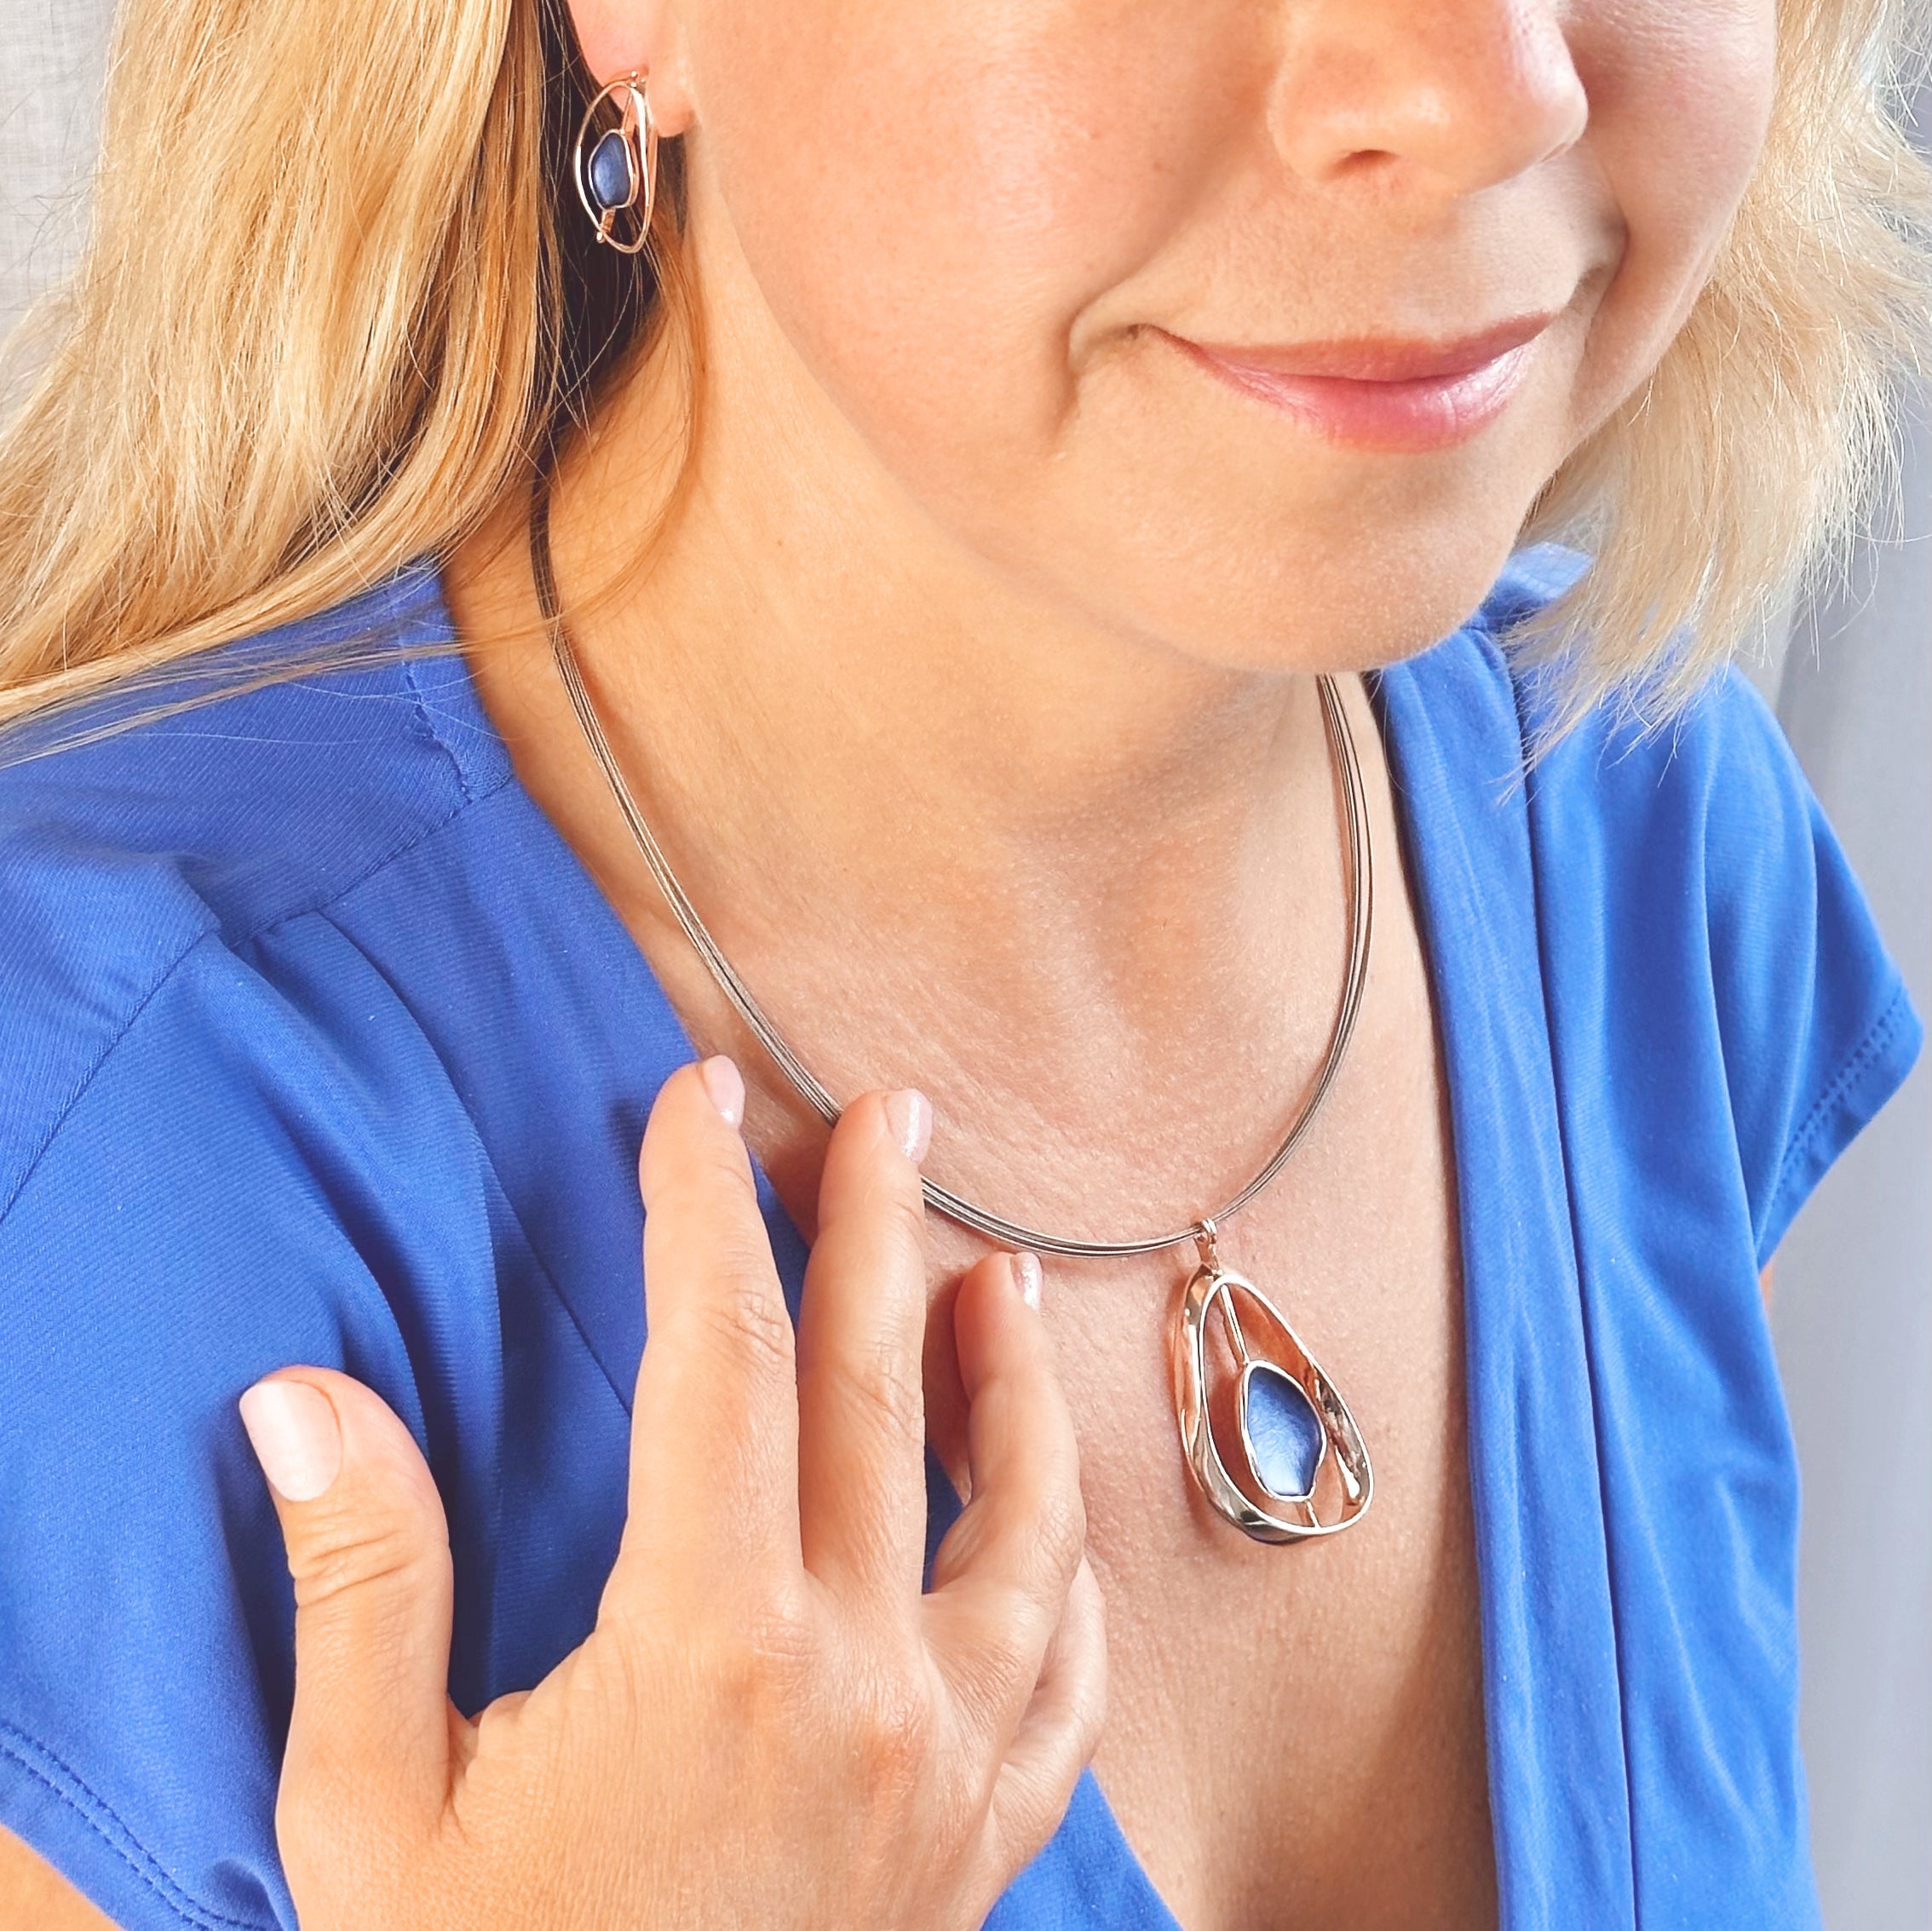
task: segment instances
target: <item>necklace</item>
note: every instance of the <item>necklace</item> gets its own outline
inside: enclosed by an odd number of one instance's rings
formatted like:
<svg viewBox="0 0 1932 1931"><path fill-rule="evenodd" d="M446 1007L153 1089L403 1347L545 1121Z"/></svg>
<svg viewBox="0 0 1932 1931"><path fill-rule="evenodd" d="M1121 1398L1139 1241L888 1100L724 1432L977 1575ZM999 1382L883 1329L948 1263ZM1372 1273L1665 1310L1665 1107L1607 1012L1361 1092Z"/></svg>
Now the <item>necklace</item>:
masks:
<svg viewBox="0 0 1932 1931"><path fill-rule="evenodd" d="M923 1177L926 1203L959 1223L1010 1244L1072 1256L1121 1256L1194 1243L1199 1263L1178 1291L1170 1330L1174 1399L1183 1454L1202 1495L1223 1518L1259 1542L1285 1543L1335 1534L1360 1519L1373 1497L1369 1455L1347 1404L1278 1307L1252 1281L1220 1261L1216 1229L1267 1187L1302 1141L1334 1083L1349 1044L1366 985L1372 923L1373 864L1366 802L1353 738L1332 678L1317 676L1326 738L1340 779L1346 888L1352 926L1347 969L1324 1060L1286 1135L1262 1168L1224 1205L1176 1232L1113 1243L1060 1237L1007 1220ZM586 743L650 871L681 927L723 991L796 1091L830 1124L842 1109L783 1039L712 939L673 873L618 767L584 684L561 611L549 540L549 472L543 466L532 496L530 549L537 597L556 667Z"/></svg>

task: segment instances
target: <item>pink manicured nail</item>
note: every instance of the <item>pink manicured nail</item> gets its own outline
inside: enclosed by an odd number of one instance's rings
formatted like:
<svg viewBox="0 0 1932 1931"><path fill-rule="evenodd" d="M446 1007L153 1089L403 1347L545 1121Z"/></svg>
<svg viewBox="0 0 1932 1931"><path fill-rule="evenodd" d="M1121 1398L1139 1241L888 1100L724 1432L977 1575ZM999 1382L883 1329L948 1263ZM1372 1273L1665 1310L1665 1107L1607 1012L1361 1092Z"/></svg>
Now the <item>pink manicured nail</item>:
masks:
<svg viewBox="0 0 1932 1931"><path fill-rule="evenodd" d="M270 1484L286 1500L300 1503L316 1499L327 1491L340 1472L342 1448L339 1425L332 1404L323 1393L306 1382L271 1379L255 1384L240 1396L239 1411L259 1463Z"/></svg>
<svg viewBox="0 0 1932 1931"><path fill-rule="evenodd" d="M933 1121L931 1104L917 1089L906 1089L888 1093L883 1105L895 1142L907 1158L916 1164L923 1158L929 1146Z"/></svg>
<svg viewBox="0 0 1932 1931"><path fill-rule="evenodd" d="M1042 1267L1038 1256L1028 1250L1015 1251L1009 1260L1015 1282L1022 1298L1029 1307L1038 1311L1041 1303Z"/></svg>
<svg viewBox="0 0 1932 1931"><path fill-rule="evenodd" d="M742 1123L745 1098L744 1079L730 1057L721 1055L703 1060L699 1070L707 1094L722 1118L735 1128Z"/></svg>

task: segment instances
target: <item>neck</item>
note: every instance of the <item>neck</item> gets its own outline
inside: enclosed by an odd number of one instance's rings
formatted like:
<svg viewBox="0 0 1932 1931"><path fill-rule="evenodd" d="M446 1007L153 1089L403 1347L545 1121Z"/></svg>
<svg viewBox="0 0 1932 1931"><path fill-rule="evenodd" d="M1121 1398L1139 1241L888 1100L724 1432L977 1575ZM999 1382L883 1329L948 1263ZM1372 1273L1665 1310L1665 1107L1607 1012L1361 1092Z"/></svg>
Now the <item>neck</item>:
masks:
<svg viewBox="0 0 1932 1931"><path fill-rule="evenodd" d="M1163 1078L1253 1100L1255 1065L1278 1066L1268 1093L1290 1093L1314 1061L1332 1013L1345 945L1335 784L1312 676L1212 666L1051 604L948 539L889 478L762 396L756 407L721 373L709 388L677 505L639 564L640 530L625 506L664 497L649 453L666 448L664 383L635 381L558 476L552 514L556 574L575 648L618 761L699 913L808 1061L837 1089L858 1067L838 1063L852 1044L871 1070L918 1078L944 1106L947 1065L984 1101L1044 1077L1145 1094ZM535 628L517 529L480 566L474 544L451 571L451 596L486 696L528 784L631 922L665 933L670 919L583 749ZM906 1064L883 1069L869 1052L897 1045ZM821 1015L850 1013L851 1042Z"/></svg>

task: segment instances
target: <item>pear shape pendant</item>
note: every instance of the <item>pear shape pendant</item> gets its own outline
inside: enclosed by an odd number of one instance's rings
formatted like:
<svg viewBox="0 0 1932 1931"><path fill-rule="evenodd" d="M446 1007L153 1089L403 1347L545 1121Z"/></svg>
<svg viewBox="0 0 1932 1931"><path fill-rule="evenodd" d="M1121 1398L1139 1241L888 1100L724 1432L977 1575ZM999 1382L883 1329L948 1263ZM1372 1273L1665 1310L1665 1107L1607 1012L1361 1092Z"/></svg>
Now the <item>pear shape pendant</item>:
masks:
<svg viewBox="0 0 1932 1931"><path fill-rule="evenodd" d="M1334 1534L1360 1518L1372 1497L1372 1472L1366 1451L1348 1407L1277 1307L1245 1277L1218 1263L1212 1221L1203 1221L1198 1236L1202 1257L1177 1303L1172 1344L1176 1411L1186 1460L1203 1494L1222 1516L1258 1542L1283 1543Z"/></svg>

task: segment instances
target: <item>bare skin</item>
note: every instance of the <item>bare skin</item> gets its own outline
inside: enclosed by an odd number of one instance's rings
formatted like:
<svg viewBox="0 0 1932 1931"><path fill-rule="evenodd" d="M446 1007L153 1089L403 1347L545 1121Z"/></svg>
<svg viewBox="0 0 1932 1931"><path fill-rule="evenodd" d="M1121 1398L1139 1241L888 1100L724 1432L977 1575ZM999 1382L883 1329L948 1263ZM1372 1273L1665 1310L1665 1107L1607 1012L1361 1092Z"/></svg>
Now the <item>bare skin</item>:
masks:
<svg viewBox="0 0 1932 1931"><path fill-rule="evenodd" d="M579 38L599 75L647 69L661 128L687 141L692 187L685 256L705 320L703 428L681 510L638 561L675 468L676 399L649 362L612 397L559 479L555 555L582 655L619 757L713 933L811 1066L838 1094L914 1083L934 1101L934 1176L1031 1225L1105 1238L1183 1223L1228 1197L1270 1151L1320 1054L1344 951L1334 800L1311 674L1343 675L1369 779L1383 892L1362 1029L1318 1131L1225 1240L1237 1265L1279 1292L1353 1405L1377 1459L1377 1503L1362 1527L1322 1548L1259 1549L1207 1514L1183 1478L1165 1373L1165 1320L1182 1257L1049 1265L1044 1306L1078 1444L1090 1561L1108 1603L1110 1714L1094 1767L1133 1847L1187 1931L1494 1923L1452 1184L1429 995L1376 730L1354 673L1422 649L1475 607L1550 476L1650 370L1693 302L1761 144L1771 69L1770 1L969 0L579 0ZM731 1053L748 1076L747 1140L808 1237L814 1234L825 1137L745 1034L664 911L579 741L543 652L515 512L452 560L449 590L480 688L528 788L606 889L701 1050ZM1210 377L1180 344L1452 340L1525 314L1548 317L1515 400L1473 438L1418 453L1337 438ZM926 1419L943 1457L961 1466L963 1405L947 1310L986 1243L929 1215Z"/></svg>
<svg viewBox="0 0 1932 1931"><path fill-rule="evenodd" d="M103 1931L112 1922L13 1833L0 1830L0 1923L11 1931Z"/></svg>
<svg viewBox="0 0 1932 1931"><path fill-rule="evenodd" d="M587 594L624 569L641 452L670 443L647 371L618 399L560 487L556 553L584 655L628 772L726 951L834 1091L913 1077L936 1101L935 1175L1031 1225L1104 1236L1185 1221L1233 1190L1271 1147L1320 1055L1343 954L1332 792L1308 673L1388 661L1447 630L1486 588L1537 487L1642 371L1686 308L1760 130L1768 40L1760 9L1713 8L1694 21L1642 10L1412 7L975 7L930 14L816 8L586 6L579 29L601 72L648 60L664 126L692 134L689 256L705 308L709 364L694 488L633 589L601 607ZM1136 1852L1188 1931L1311 1922L1464 1926L1494 1921L1448 1148L1427 984L1406 893L1384 894L1364 1030L1318 1134L1231 1232L1239 1263L1286 1297L1371 1436L1381 1479L1372 1520L1323 1549L1260 1549L1210 1518L1187 1487L1175 1445L1164 1339L1179 1260L1050 1264L1046 1305L1081 1443L1091 1560L1109 1601L1111 1713L1095 1768ZM753 1077L750 1139L807 1233L818 1137L670 923L572 732L539 644L515 527L459 559L457 606L484 693L528 785L606 887L700 1046L735 1052ZM1220 342L1459 331L1536 308L1554 310L1532 383L1472 444L1422 455L1350 448L1245 407L1176 361L1160 332ZM1400 865L1380 748L1360 690L1351 693L1386 877ZM983 1245L942 1221L931 1230L934 1301ZM943 1455L952 1428L942 1345L929 1359L932 1428ZM787 192L786 145L812 153L810 197ZM752 23L784 55L738 68ZM1696 205L1682 192L1677 140L1699 151Z"/></svg>
<svg viewBox="0 0 1932 1931"><path fill-rule="evenodd" d="M1374 722L1358 690L1351 694L1356 740L1366 754L1383 884L1370 994L1345 1080L1291 1166L1229 1229L1224 1251L1259 1280L1277 1284L1371 1433L1379 1489L1372 1522L1326 1546L1288 1551L1253 1545L1210 1514L1186 1480L1175 1434L1165 1341L1172 1294L1192 1256L1081 1263L1049 1256L1044 1310L1080 1437L1090 1559L1107 1600L1111 1715L1094 1767L1138 1855L1187 1930L1314 1922L1314 1912L1346 1910L1366 1924L1462 1926L1493 1921L1471 1528L1464 1484L1457 1274L1441 1101L1429 999ZM1286 727L1314 736L1299 849L1275 861L1308 878L1296 951L1216 1042L1200 1039L1180 987L1171 1013L1193 1051L1124 1038L1126 1019L1072 975L1057 988L1042 970L1036 993L1064 1003L1055 1061L1078 1070L1059 1095L1025 1083L998 1031L1038 1012L1025 993L962 989L957 1009L886 993L902 961L868 944L837 978L806 980L785 932L767 946L731 933L733 894L709 897L727 951L835 1091L885 1068L916 1065L940 1112L929 1172L1030 1224L1104 1235L1137 1230L1166 1203L1198 1198L1210 1147L1235 1184L1266 1155L1319 1057L1340 979L1345 939L1333 797L1313 715ZM492 714L508 725L520 775L605 882L701 1050L732 1051L754 1075L747 1135L807 1237L824 1129L796 1102L663 910L621 824L569 724L542 650L476 658ZM929 1330L928 1422L942 1458L958 1463L957 1381L940 1319ZM930 1215L931 1294L940 1308L986 1241ZM979 1135L953 1123L970 1105ZM507 592L519 558L502 555Z"/></svg>

